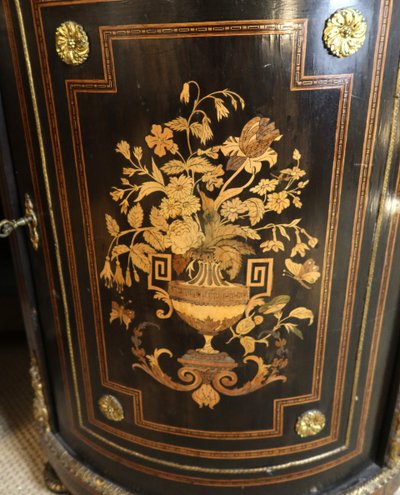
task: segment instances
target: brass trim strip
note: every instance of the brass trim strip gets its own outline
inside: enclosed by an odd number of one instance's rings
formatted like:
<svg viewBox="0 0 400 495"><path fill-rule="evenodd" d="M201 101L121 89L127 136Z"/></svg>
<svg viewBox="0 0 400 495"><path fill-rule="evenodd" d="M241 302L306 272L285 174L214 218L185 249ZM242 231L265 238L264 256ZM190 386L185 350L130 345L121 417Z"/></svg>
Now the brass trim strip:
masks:
<svg viewBox="0 0 400 495"><path fill-rule="evenodd" d="M376 261L378 251L381 239L380 239L385 212L390 175L392 169L394 150L397 143L396 138L399 126L400 102L399 93L400 95L400 66L399 64L397 75L393 112L392 117L388 151L385 167L384 177L380 199L375 230L368 277L360 335L356 361L355 376L353 384L351 406L349 416L349 426L346 438L346 444L348 445L350 441L350 435L356 403L356 398L360 375L361 364L365 338L373 284L373 279L375 275Z"/></svg>
<svg viewBox="0 0 400 495"><path fill-rule="evenodd" d="M42 442L44 447L55 467L64 471L78 482L87 487L93 489L93 494L110 495L140 495L136 492L130 492L97 474L69 454L62 444L50 431L42 435ZM381 488L400 475L400 463L391 469L385 468L378 475L357 487L345 492L345 495L363 495L375 493L377 489Z"/></svg>
<svg viewBox="0 0 400 495"><path fill-rule="evenodd" d="M71 329L65 285L60 252L60 247L52 201L52 197L49 178L47 170L47 160L45 152L43 136L37 99L31 64L24 23L23 16L19 0L14 0L21 37L23 51L27 72L29 87L31 95L33 109L39 147L42 169L49 212L51 227L53 234L57 268L60 279L60 283L61 295L67 330L67 336L70 350L72 345ZM73 354L69 351L78 411L79 420L82 421L82 416L77 379L77 374Z"/></svg>

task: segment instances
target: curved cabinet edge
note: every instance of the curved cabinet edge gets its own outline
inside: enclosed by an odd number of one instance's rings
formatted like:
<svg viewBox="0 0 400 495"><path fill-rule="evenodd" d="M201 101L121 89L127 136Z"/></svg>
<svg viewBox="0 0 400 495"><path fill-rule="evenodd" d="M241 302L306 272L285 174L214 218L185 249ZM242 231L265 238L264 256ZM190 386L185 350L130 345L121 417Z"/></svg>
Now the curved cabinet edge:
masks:
<svg viewBox="0 0 400 495"><path fill-rule="evenodd" d="M67 489L74 495L142 495L137 492L128 491L101 476L80 462L69 453L57 436L49 431L41 431L41 438L42 446L49 460L51 465ZM364 480L344 493L347 495L391 495L396 486L400 483L400 462L398 462L392 467L383 467L378 474L368 480Z"/></svg>

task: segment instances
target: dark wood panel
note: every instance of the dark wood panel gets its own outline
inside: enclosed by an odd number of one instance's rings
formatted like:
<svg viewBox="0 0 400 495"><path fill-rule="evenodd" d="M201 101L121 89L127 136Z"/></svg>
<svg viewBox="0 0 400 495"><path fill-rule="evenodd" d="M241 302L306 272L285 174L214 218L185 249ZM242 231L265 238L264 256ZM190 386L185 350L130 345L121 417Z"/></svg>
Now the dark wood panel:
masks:
<svg viewBox="0 0 400 495"><path fill-rule="evenodd" d="M15 72L28 145L39 124L39 155L34 141L29 161L43 226L44 263L33 258L39 303L44 323L44 339L55 387L55 405L60 433L80 456L125 486L155 493L186 493L188 482L194 495L212 487L218 493L265 493L279 486L284 493L307 493L316 484L326 487L374 459L380 420L371 398L375 379L384 402L392 366L390 342L394 339L394 311L386 309L388 270L379 287L379 272L392 266L396 228L389 217L383 217L381 195L395 187L395 153L386 165L398 54L395 29L390 30L393 5L389 0L360 5L369 25L366 43L355 56L340 60L325 50L321 37L330 8L327 2L292 2L275 6L251 2L188 3L184 2L32 2L21 9L34 86L29 87L19 41L11 26L18 26L15 8L4 2ZM55 29L69 18L82 24L90 37L89 60L76 68L62 63L54 47ZM327 422L320 434L302 439L295 430L297 418L312 408L322 411ZM109 421L98 408L99 399L111 393L125 411L123 421ZM378 224L381 237L393 240L385 252L373 236ZM389 318L381 345L382 314ZM36 89L32 115L29 93ZM157 477L163 478L170 488L160 488ZM51 308L44 283L49 280Z"/></svg>

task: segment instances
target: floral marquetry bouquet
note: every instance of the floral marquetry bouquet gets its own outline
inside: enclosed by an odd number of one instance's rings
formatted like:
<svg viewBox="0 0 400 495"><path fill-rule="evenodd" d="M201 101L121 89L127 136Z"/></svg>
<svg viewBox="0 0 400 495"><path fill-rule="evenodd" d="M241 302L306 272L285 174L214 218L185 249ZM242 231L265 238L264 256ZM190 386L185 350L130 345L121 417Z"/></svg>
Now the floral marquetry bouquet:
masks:
<svg viewBox="0 0 400 495"><path fill-rule="evenodd" d="M156 298L168 305L169 313L156 313L160 317L168 318L173 312L205 337L206 345L196 351L195 366L191 360L191 373L201 370L201 353L225 360L227 355L214 349L211 344L212 336L230 328L231 340L238 339L249 359L260 359L253 353L258 345L269 346L269 337L280 341L280 355L284 356L284 343L279 332L283 329L301 336L296 320L306 319L311 323L314 314L307 308L294 308L287 317L282 314L290 296L278 296L279 300L266 298L266 293L250 297L249 287L236 282L247 258L265 254L265 258L281 251L286 255L285 274L309 289L321 275L312 258L300 263L293 260L303 258L319 242L302 227L301 216L280 222L281 215L286 219L291 208L302 209L301 195L308 182L299 151L294 149L291 163L283 167L277 166L278 156L272 145L283 137L270 118L257 116L250 119L241 130L239 136L230 136L222 142L215 142L213 122L231 117L232 111L244 110L244 100L237 93L226 89L203 95L197 82L189 81L184 84L180 96L181 104L188 109L185 117L179 116L163 124L154 124L141 146L132 146L122 139L115 150L125 158L120 185L112 189L111 198L118 203L123 219L122 223L106 213L107 229L112 238L101 275L107 287L114 287L120 294L144 276L152 278L152 257L161 254L170 265L173 273L166 288L151 286ZM139 366L164 384L172 387L159 368L158 355L144 357L140 347L141 330L137 329L134 351L140 362ZM258 364L257 388L279 372L260 360ZM206 397L212 382L214 392L222 389L211 378L204 378L196 393L199 405L206 405L208 399L199 398L200 388ZM273 315L277 321L268 329L262 328L255 337L255 329L264 323L265 315ZM134 318L134 311L130 311L130 318L123 320L126 327ZM189 366L186 357L182 364ZM233 373L234 361L229 372Z"/></svg>

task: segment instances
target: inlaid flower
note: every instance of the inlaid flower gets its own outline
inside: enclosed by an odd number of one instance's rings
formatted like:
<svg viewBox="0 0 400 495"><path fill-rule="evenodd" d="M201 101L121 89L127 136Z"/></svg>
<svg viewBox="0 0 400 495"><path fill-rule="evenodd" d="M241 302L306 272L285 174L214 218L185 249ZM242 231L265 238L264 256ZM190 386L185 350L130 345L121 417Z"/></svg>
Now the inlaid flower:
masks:
<svg viewBox="0 0 400 495"><path fill-rule="evenodd" d="M279 181L275 179L261 179L258 185L257 185L250 189L250 191L260 195L261 196L265 195L268 192L273 192L276 188L276 187L279 183Z"/></svg>
<svg viewBox="0 0 400 495"><path fill-rule="evenodd" d="M166 197L161 200L160 208L160 212L164 218L168 219L169 218L173 218L173 219L180 215L182 210L181 207L181 203L172 198Z"/></svg>
<svg viewBox="0 0 400 495"><path fill-rule="evenodd" d="M123 140L119 142L118 142L116 147L115 150L116 152L121 154L128 160L130 159L131 155L130 146L128 142Z"/></svg>
<svg viewBox="0 0 400 495"><path fill-rule="evenodd" d="M234 199L224 202L221 209L221 215L227 219L232 222L236 220L240 214L245 213L247 209L244 203L238 198L234 198Z"/></svg>
<svg viewBox="0 0 400 495"><path fill-rule="evenodd" d="M196 197L190 194L182 200L177 200L172 197L163 198L160 205L160 211L164 218L175 218L179 216L189 217L197 212L201 209L200 200Z"/></svg>
<svg viewBox="0 0 400 495"><path fill-rule="evenodd" d="M63 62L70 65L80 65L88 58L89 52L89 43L88 38L82 26L72 21L68 21L61 24L56 31L56 49L57 53Z"/></svg>
<svg viewBox="0 0 400 495"><path fill-rule="evenodd" d="M151 130L151 134L145 137L146 142L149 148L154 148L154 152L157 156L161 157L166 155L166 151L170 151L173 155L177 150L177 145L173 141L173 133L171 129L167 128L162 129L161 125L153 124Z"/></svg>
<svg viewBox="0 0 400 495"><path fill-rule="evenodd" d="M275 240L270 240L266 241L261 244L260 243L260 248L262 248L263 252L271 251L276 252L285 250L283 242Z"/></svg>
<svg viewBox="0 0 400 495"><path fill-rule="evenodd" d="M110 258L109 256L106 256L106 260L103 269L100 274L100 278L104 279L104 280L106 287L111 288L113 283L113 275L111 267Z"/></svg>
<svg viewBox="0 0 400 495"><path fill-rule="evenodd" d="M292 180L298 180L305 175L306 175L306 172L297 166L296 166L292 168L282 169L281 174Z"/></svg>
<svg viewBox="0 0 400 495"><path fill-rule="evenodd" d="M299 255L303 257L305 256L307 251L310 249L308 245L307 244L302 242L298 242L292 249L291 251L291 255L289 256L293 257L297 254L301 254Z"/></svg>
<svg viewBox="0 0 400 495"><path fill-rule="evenodd" d="M199 248L205 236L200 232L198 224L190 218L183 220L175 220L169 227L165 240L166 247L170 247L172 252L175 254L184 254L190 250Z"/></svg>
<svg viewBox="0 0 400 495"><path fill-rule="evenodd" d="M171 178L170 183L166 187L166 192L169 197L177 201L181 201L185 200L188 196L192 194L193 185L193 181L191 178L184 175L179 175L181 176Z"/></svg>
<svg viewBox="0 0 400 495"><path fill-rule="evenodd" d="M328 20L324 32L324 40L326 47L330 50L332 54L340 58L349 56L358 51L365 41L367 28L367 24L361 12L355 9L348 8L336 11Z"/></svg>
<svg viewBox="0 0 400 495"><path fill-rule="evenodd" d="M192 195L190 195L181 203L182 215L183 216L190 216L194 214L200 210L201 208L200 202L199 198L196 197Z"/></svg>
<svg viewBox="0 0 400 495"><path fill-rule="evenodd" d="M271 148L272 142L280 139L281 137L279 130L275 128L275 123L264 117L254 117L243 127L240 138L230 138L222 145L221 150L226 156L230 156L227 166L229 170L236 170L244 165L245 170L250 173L258 173L261 169L263 161L267 161L271 167L276 164L277 158L277 152Z"/></svg>
<svg viewBox="0 0 400 495"><path fill-rule="evenodd" d="M280 214L283 210L290 206L290 201L286 192L287 191L283 191L276 193L272 193L268 195L266 207L270 210L274 211Z"/></svg>
<svg viewBox="0 0 400 495"><path fill-rule="evenodd" d="M206 184L206 189L209 191L213 191L215 187L217 189L221 187L223 183L223 181L222 177L223 177L225 173L222 166L223 165L219 165L216 167L211 171L204 173L201 179L202 182Z"/></svg>

